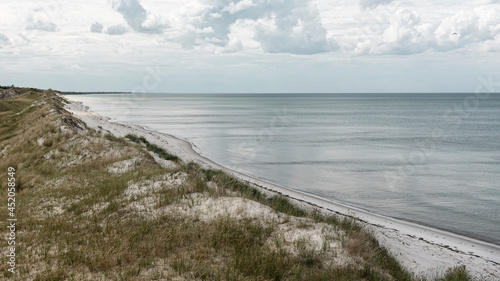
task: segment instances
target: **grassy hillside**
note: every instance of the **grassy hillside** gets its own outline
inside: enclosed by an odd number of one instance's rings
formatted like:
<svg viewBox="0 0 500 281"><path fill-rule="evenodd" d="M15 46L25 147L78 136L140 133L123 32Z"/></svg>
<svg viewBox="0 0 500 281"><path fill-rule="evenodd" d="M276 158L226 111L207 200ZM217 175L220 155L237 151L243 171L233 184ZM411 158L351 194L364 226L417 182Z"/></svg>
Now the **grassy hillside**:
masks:
<svg viewBox="0 0 500 281"><path fill-rule="evenodd" d="M0 164L2 192L1 197L0 218L5 222L8 217L7 202L7 169L12 166L16 171L16 273L12 275L6 262L0 263L0 279L27 280L420 280L403 269L374 238L351 219L322 215L317 212L300 209L283 197L266 194L219 171L205 170L192 163L186 163L139 136L130 135L125 138L117 138L104 132L90 129L63 109L65 101L50 90L14 89L18 95L0 100ZM467 274L462 267L448 272L447 280L468 280ZM168 165L155 163L153 153L167 160ZM6 239L0 239L1 250L8 248ZM0 237L8 237L8 230L3 226Z"/></svg>

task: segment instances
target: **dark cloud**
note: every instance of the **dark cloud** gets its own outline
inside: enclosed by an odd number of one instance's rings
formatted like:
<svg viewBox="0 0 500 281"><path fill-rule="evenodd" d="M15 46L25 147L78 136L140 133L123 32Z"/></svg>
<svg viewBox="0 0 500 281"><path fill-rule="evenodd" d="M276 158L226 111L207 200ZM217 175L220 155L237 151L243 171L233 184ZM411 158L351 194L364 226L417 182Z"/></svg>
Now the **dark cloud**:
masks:
<svg viewBox="0 0 500 281"><path fill-rule="evenodd" d="M94 33L102 33L103 27L102 23L96 22L91 25L90 31Z"/></svg>

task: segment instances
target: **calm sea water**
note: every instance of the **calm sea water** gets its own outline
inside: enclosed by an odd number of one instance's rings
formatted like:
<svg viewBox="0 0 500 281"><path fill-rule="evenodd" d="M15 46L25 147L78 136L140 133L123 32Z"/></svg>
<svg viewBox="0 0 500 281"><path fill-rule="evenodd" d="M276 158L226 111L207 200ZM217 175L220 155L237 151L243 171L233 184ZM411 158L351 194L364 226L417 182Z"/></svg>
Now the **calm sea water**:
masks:
<svg viewBox="0 0 500 281"><path fill-rule="evenodd" d="M72 96L95 111L117 122L140 125L153 130L174 135L189 141L205 156L225 166L275 183L360 207L377 213L412 221L500 244L500 95L448 94L203 94L153 94L141 95L117 94Z"/></svg>

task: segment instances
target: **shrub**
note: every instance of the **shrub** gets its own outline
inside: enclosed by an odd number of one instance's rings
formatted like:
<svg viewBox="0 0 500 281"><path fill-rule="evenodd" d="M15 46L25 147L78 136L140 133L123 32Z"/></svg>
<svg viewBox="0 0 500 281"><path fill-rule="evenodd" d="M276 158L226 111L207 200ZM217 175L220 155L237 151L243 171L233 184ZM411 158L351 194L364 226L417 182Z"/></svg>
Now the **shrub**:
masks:
<svg viewBox="0 0 500 281"><path fill-rule="evenodd" d="M152 152L156 153L160 158L171 161L178 162L180 161L180 158L167 152L162 148L156 145L149 143L143 136L139 137L135 135L131 134L127 134L125 137L132 141L132 142L145 144L147 149Z"/></svg>

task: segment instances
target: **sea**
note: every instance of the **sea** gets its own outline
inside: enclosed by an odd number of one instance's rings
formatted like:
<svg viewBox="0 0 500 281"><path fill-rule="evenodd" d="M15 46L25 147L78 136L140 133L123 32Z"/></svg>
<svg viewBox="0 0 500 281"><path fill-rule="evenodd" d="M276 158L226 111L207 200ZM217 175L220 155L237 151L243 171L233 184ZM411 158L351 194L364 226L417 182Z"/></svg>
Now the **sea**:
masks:
<svg viewBox="0 0 500 281"><path fill-rule="evenodd" d="M490 93L380 94L163 94L159 93L137 94L89 94L72 96L95 112L108 117L114 122L140 126L189 141L200 154L228 168L292 189L298 190L380 214L444 230L500 245L500 95Z"/></svg>

